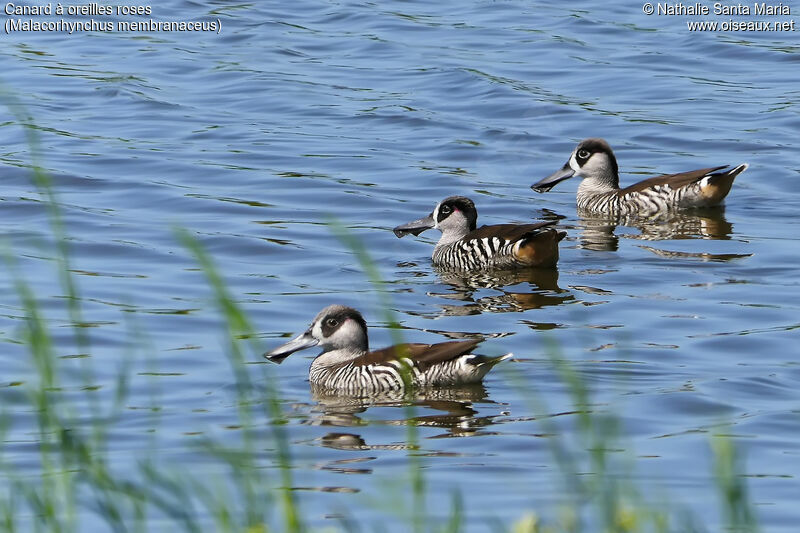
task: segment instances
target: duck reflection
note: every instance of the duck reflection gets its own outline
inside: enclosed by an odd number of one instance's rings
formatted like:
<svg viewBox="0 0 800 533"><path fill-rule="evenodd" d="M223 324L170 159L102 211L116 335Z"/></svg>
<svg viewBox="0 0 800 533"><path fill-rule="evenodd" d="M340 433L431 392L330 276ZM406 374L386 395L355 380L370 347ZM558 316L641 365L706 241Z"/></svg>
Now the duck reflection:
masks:
<svg viewBox="0 0 800 533"><path fill-rule="evenodd" d="M723 205L718 207L698 209L688 211L670 212L651 217L644 217L599 215L578 209L579 220L576 229L580 230L579 247L586 249L605 251L614 251L618 249L619 237L616 233L617 226L622 226L638 229L640 234L624 234L625 238L654 241L661 240L698 239L730 240L733 229L732 224L726 220Z"/></svg>
<svg viewBox="0 0 800 533"><path fill-rule="evenodd" d="M640 246L641 248L651 252L660 257L671 259L677 258L684 259L693 259L702 261L725 262L752 256L750 253L744 254L719 254L704 252L687 252L661 249L650 246Z"/></svg>
<svg viewBox="0 0 800 533"><path fill-rule="evenodd" d="M439 310L434 314L452 316L471 315L489 312L493 313L516 312L558 305L574 300L574 296L568 291L558 286L558 271L554 269L525 269L505 271L490 271L478 273L456 272L436 269L437 276L441 282L449 286L447 292L428 292L428 296L434 296L447 300L456 300L460 304L439 304ZM489 294L484 294L486 290L493 291Z"/></svg>
<svg viewBox="0 0 800 533"><path fill-rule="evenodd" d="M598 251L618 251L619 238L615 233L619 221L618 217L602 216L590 216L581 216L576 227L580 232L578 243L579 248Z"/></svg>
<svg viewBox="0 0 800 533"><path fill-rule="evenodd" d="M483 385L475 384L456 387L428 389L407 392L393 391L361 397L344 395L312 386L312 398L318 405L313 409L309 424L342 427L358 427L370 424L389 425L410 425L440 428L446 430L445 436L469 436L492 424L496 415L480 416L474 407L475 403L492 404ZM359 435L348 432L326 434L320 441L323 446L344 449L373 449L376 447L367 445ZM390 408L381 415L397 413L396 417L367 420L364 415L369 409ZM407 409L410 405L415 408L410 417ZM424 409L424 413L420 414L418 409Z"/></svg>

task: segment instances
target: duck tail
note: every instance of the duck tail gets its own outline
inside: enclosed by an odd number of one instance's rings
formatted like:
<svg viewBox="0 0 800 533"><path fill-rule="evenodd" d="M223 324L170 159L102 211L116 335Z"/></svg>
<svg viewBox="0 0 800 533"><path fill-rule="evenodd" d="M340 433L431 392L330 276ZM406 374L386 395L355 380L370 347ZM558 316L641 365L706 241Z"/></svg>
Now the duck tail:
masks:
<svg viewBox="0 0 800 533"><path fill-rule="evenodd" d="M475 362L478 367L484 366L488 366L490 368L501 362L513 357L513 353L508 353L503 355L495 357L481 356L479 360Z"/></svg>
<svg viewBox="0 0 800 533"><path fill-rule="evenodd" d="M742 163L731 170L727 173L730 175L734 178L739 174L743 172L749 167L749 163Z"/></svg>
<svg viewBox="0 0 800 533"><path fill-rule="evenodd" d="M703 178L700 182L701 192L708 205L715 205L721 202L729 192L736 177L747 169L749 165L747 163L743 163L729 170L712 173Z"/></svg>
<svg viewBox="0 0 800 533"><path fill-rule="evenodd" d="M519 259L525 264L535 267L542 267L546 268L555 267L559 256L558 243L566 236L565 232L550 228L534 233L519 243L516 252Z"/></svg>

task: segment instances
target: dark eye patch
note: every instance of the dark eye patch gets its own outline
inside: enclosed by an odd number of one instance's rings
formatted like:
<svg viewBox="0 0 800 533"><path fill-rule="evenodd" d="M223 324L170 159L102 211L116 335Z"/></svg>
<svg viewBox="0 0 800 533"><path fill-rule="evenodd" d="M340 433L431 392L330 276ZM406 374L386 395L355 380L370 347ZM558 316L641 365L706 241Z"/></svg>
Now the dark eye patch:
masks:
<svg viewBox="0 0 800 533"><path fill-rule="evenodd" d="M448 204L443 204L439 207L437 219L437 222L440 222L449 216L453 211L453 207Z"/></svg>
<svg viewBox="0 0 800 533"><path fill-rule="evenodd" d="M340 326L343 321L343 318L338 316L334 317L329 316L324 319L321 327L323 336L330 337Z"/></svg>

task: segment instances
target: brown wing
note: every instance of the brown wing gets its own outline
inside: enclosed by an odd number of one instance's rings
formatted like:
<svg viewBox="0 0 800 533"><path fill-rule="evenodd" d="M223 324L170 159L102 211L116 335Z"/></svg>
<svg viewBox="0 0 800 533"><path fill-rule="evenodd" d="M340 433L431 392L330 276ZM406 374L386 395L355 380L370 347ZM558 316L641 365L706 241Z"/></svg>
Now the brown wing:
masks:
<svg viewBox="0 0 800 533"><path fill-rule="evenodd" d="M710 174L717 171L728 167L728 164L723 166L713 167L669 175L664 175L646 179L619 191L619 196L623 196L630 193L639 192L643 190L657 186L666 184L675 189L679 189L697 181Z"/></svg>
<svg viewBox="0 0 800 533"><path fill-rule="evenodd" d="M511 241L519 240L530 234L537 233L543 228L557 224L558 220L553 220L530 224L509 224L485 225L467 234L462 240L468 240L497 237Z"/></svg>
<svg viewBox="0 0 800 533"><path fill-rule="evenodd" d="M430 365L455 359L460 356L471 352L483 339L476 339L464 341L452 341L434 344L406 343L370 352L356 359L353 364L357 366L364 366L384 363L403 357L410 358L425 367Z"/></svg>

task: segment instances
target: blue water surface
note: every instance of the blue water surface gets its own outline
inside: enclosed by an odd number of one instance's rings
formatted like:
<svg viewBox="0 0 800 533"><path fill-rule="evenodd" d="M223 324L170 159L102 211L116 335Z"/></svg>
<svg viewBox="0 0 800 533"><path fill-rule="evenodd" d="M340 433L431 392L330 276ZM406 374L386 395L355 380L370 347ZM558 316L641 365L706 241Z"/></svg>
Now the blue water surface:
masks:
<svg viewBox="0 0 800 533"><path fill-rule="evenodd" d="M157 21L220 20L221 32L20 32L0 35L2 231L6 261L0 276L0 324L3 410L10 424L3 434L4 486L41 472L35 416L23 392L39 380L24 338L25 310L15 287L21 278L31 287L56 344L63 402L72 402L77 431L90 415L90 404L111 405L119 373L128 374L130 391L109 435L108 460L120 478L136 477L143 456L176 471L211 480L228 472L224 462L197 449L204 438L231 445L240 441L235 372L243 369L265 393L274 382L291 447L293 486L306 523L313 527L405 531L412 509L409 456L421 461L427 486L426 516L436 528L449 518L455 494L463 501L464 531L505 530L531 514L555 524L574 496L571 482L596 474L577 426L580 410L619 416L619 436L611 453L645 504L669 509L677 532L684 514L710 532L725 526L710 448L715 437L726 436L739 448L749 497L763 530L793 532L798 522L798 410L800 403L798 220L800 53L795 32L689 32L686 23L702 17L645 15L641 4L629 2L336 2L316 1L239 3L169 0L151 6ZM270 366L248 347L244 363L231 364L225 326L204 273L176 234L179 227L198 239L214 260L234 300L247 312L263 350L304 329L320 308L335 302L355 306L366 315L374 348L393 342L383 303L387 301L407 340L426 342L485 335L484 354L515 353L479 387L420 398L413 413L393 402L371 407L312 396L306 377L312 351ZM657 174L748 162L723 208L626 226L577 215L574 179L541 196L528 187L564 164L577 141L602 136L615 148L624 185ZM469 195L479 208L479 224L558 218L566 232L557 273L525 273L492 282L437 274L429 264L435 232L397 240L390 228L428 214L438 200L453 194ZM60 206L81 315L74 316L58 270L56 241L45 197L32 180L32 165L45 168ZM275 420L259 405L251 422L263 441L259 467L271 473L278 463L271 437ZM371 284L354 251L331 230L332 223L363 243L386 285ZM590 390L590 405L579 406L551 356L555 351ZM576 473L565 472L553 455L553 441L576 450ZM96 510L86 505L78 519L101 528ZM169 520L154 513L149 529L171 529ZM76 320L89 338L88 346L74 339ZM418 424L418 446L408 440L411 422ZM276 474L265 491L282 486Z"/></svg>

